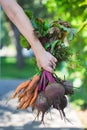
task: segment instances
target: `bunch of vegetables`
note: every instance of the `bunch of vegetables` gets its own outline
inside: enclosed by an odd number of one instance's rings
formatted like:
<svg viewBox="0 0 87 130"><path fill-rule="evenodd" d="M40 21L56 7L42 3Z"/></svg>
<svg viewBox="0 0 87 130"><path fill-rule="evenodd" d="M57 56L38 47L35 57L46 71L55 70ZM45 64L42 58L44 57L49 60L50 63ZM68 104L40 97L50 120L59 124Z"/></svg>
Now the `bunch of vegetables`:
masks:
<svg viewBox="0 0 87 130"><path fill-rule="evenodd" d="M49 72L45 70L44 69L41 75L36 75L30 80L28 80L22 83L17 87L15 91L11 97L11 99L16 97L17 95L19 103L17 109L21 109L24 110L28 108L30 105L32 108L32 112L35 109L37 109L37 115L38 117L40 113L42 113L42 117L41 121L43 121L44 117L44 114L49 111L51 107L55 108L55 109L59 110L61 117L65 117L63 118L67 119L64 112L64 109L67 105L67 100L66 95L72 95L74 93L73 88L73 86L71 82L67 80L62 80L55 75L57 74L52 74Z"/></svg>
<svg viewBox="0 0 87 130"><path fill-rule="evenodd" d="M65 115L64 109L67 105L67 100L66 95L71 95L74 93L72 84L70 81L63 79L65 80L60 79L55 73L51 73L45 70L41 70L41 72L40 73L35 75L32 79L24 82L19 85L11 97L12 98L18 96L18 99L19 103L17 108L20 109L26 109L30 106L32 107L32 111L35 109L37 109L37 115L38 117L40 113L42 113L42 117L41 121L43 121L44 117L44 114L52 107L58 110L59 110L61 117L63 117L67 119ZM71 52L71 48L68 46L66 46L64 41L66 37L69 41L73 39L74 35L76 34L76 30L70 27L72 26L67 22L65 22L59 19L60 20L55 21L50 24L40 18L34 18L32 14L31 13L27 11L26 13L29 18L30 19L34 28L34 32L36 36L37 35L42 44L44 48L57 58L58 62L57 65L58 67L58 63L62 62L63 61L69 60L70 57L72 53ZM21 43L22 47L24 47L28 49L30 48L29 44L23 36L21 36Z"/></svg>

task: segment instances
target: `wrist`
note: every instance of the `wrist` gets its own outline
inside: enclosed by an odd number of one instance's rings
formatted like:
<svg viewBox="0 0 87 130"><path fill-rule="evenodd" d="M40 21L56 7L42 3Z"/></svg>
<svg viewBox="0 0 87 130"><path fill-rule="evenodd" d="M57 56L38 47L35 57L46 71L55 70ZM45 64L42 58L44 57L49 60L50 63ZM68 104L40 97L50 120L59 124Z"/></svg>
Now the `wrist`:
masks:
<svg viewBox="0 0 87 130"><path fill-rule="evenodd" d="M39 42L35 42L34 46L32 43L31 48L32 48L34 52L36 57L37 57L44 53L45 51L45 50L41 43L38 41Z"/></svg>

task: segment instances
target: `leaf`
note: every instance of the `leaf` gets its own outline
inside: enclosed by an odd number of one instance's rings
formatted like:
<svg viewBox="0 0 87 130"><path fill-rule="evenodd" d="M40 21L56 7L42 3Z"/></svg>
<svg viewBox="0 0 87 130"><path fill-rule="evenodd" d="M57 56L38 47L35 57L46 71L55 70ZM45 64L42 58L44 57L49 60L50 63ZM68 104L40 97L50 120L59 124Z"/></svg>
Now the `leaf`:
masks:
<svg viewBox="0 0 87 130"><path fill-rule="evenodd" d="M68 36L67 37L70 42L74 37L74 35L75 37L78 31L76 28L68 28L64 26L60 25L60 28L63 29L63 30L68 32Z"/></svg>
<svg viewBox="0 0 87 130"><path fill-rule="evenodd" d="M21 47L29 49L30 47L29 43L28 42L23 35L20 35L20 43Z"/></svg>
<svg viewBox="0 0 87 130"><path fill-rule="evenodd" d="M50 46L51 48L51 44L49 43L45 43L44 48L47 50Z"/></svg>
<svg viewBox="0 0 87 130"><path fill-rule="evenodd" d="M64 30L65 31L69 32L67 31L71 28L68 28L62 25L59 25L59 28Z"/></svg>
<svg viewBox="0 0 87 130"><path fill-rule="evenodd" d="M54 41L51 45L51 52L54 56L55 52L55 49L56 45L61 43L61 41L59 40Z"/></svg>
<svg viewBox="0 0 87 130"><path fill-rule="evenodd" d="M74 37L74 35L75 37L78 31L78 30L74 28L70 28L66 31L68 31L68 37L67 35L68 40L70 40L71 41Z"/></svg>
<svg viewBox="0 0 87 130"><path fill-rule="evenodd" d="M48 23L46 22L48 21L44 21L43 26L44 30L46 31L52 26Z"/></svg>
<svg viewBox="0 0 87 130"><path fill-rule="evenodd" d="M29 10L25 10L26 15L27 15L30 20L33 18L33 13Z"/></svg>

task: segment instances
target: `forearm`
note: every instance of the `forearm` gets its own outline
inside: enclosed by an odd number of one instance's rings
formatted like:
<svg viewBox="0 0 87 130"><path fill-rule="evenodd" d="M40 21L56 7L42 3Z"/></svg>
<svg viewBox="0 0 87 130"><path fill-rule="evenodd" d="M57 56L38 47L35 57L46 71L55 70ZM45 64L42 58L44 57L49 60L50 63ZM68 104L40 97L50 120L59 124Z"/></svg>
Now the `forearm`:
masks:
<svg viewBox="0 0 87 130"><path fill-rule="evenodd" d="M40 42L34 33L34 28L33 28L31 23L27 16L25 14L22 8L18 5L16 1L12 0L0 0L0 4L1 4L5 12L11 21L16 25L19 30L24 36L28 41L29 42L31 46L34 51L35 54L38 55L38 52L44 51L44 49L41 44Z"/></svg>

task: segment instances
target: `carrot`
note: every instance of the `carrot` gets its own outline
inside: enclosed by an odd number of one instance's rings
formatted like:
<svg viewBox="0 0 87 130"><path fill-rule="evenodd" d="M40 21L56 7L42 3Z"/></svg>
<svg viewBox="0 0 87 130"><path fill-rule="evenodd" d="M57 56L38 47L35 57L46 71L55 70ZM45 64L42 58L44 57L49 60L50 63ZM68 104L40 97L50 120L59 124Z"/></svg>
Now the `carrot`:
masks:
<svg viewBox="0 0 87 130"><path fill-rule="evenodd" d="M23 89L25 88L30 84L31 80L28 80L24 82L19 85L16 90L16 93L18 93Z"/></svg>
<svg viewBox="0 0 87 130"><path fill-rule="evenodd" d="M29 91L24 91L27 89L25 88L20 94L19 92L18 99L20 100L26 95L28 96L32 93Z"/></svg>
<svg viewBox="0 0 87 130"><path fill-rule="evenodd" d="M34 95L30 103L31 106L35 101L37 99L38 93L38 88L37 86L34 92Z"/></svg>
<svg viewBox="0 0 87 130"><path fill-rule="evenodd" d="M18 95L18 101L19 101L25 97L26 95L29 99L30 97L33 93L32 91L32 93L29 91L26 92L24 91L19 94L21 95Z"/></svg>
<svg viewBox="0 0 87 130"><path fill-rule="evenodd" d="M28 100L29 97L27 95L23 95L23 97L18 97L18 101L21 102L21 100L26 99L24 100Z"/></svg>
<svg viewBox="0 0 87 130"><path fill-rule="evenodd" d="M34 89L35 89L37 84L40 79L40 77L41 76L37 75L35 76L34 76L32 80L29 85L30 86L26 89L26 93L29 89L31 92L34 91Z"/></svg>
<svg viewBox="0 0 87 130"><path fill-rule="evenodd" d="M31 94L30 97L27 97L26 94L20 102L18 106L18 109L23 107L23 105L31 99L32 98L29 98L33 96Z"/></svg>
<svg viewBox="0 0 87 130"><path fill-rule="evenodd" d="M23 98L21 102L20 102L17 108L18 109L22 108L27 102L29 102L30 99L26 96L24 97Z"/></svg>
<svg viewBox="0 0 87 130"><path fill-rule="evenodd" d="M16 89L14 93L11 97L11 98L15 98L15 97L22 89L27 87L30 83L32 81L28 80L24 82L19 85Z"/></svg>
<svg viewBox="0 0 87 130"><path fill-rule="evenodd" d="M33 96L32 94L31 96L25 104L22 104L24 105L20 108L24 109L27 109L30 105L31 100Z"/></svg>
<svg viewBox="0 0 87 130"><path fill-rule="evenodd" d="M19 104L17 108L18 109L19 109L23 106L25 102L25 98L23 98L21 102Z"/></svg>
<svg viewBox="0 0 87 130"><path fill-rule="evenodd" d="M19 95L18 96L18 100L20 100L25 96L25 92L24 91Z"/></svg>

